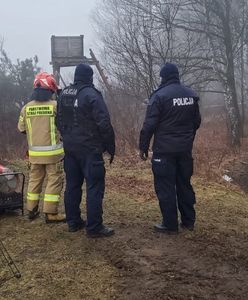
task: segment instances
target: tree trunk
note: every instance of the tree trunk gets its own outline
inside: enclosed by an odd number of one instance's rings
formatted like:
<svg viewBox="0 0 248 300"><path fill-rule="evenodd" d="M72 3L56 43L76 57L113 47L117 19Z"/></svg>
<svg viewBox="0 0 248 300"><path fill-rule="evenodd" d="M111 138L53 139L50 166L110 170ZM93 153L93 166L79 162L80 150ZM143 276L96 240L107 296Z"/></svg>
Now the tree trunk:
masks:
<svg viewBox="0 0 248 300"><path fill-rule="evenodd" d="M236 87L234 62L233 49L232 36L230 26L230 2L226 0L226 14L223 20L223 28L224 40L226 55L227 62L226 73L226 92L225 103L230 123L230 128L231 142L232 146L240 146L241 130L241 125L240 114L238 104L238 99Z"/></svg>
<svg viewBox="0 0 248 300"><path fill-rule="evenodd" d="M235 104L234 98L235 96L228 86L226 88L225 98L224 96L225 105L227 113L227 117L228 117L230 141L232 146L240 146L241 125L239 112Z"/></svg>

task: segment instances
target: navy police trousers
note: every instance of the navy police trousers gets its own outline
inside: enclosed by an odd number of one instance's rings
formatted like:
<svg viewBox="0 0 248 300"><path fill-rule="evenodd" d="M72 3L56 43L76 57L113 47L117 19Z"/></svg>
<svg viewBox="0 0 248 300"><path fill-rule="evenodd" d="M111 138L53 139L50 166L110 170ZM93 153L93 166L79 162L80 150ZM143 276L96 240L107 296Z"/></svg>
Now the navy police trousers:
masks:
<svg viewBox="0 0 248 300"><path fill-rule="evenodd" d="M178 230L178 209L181 216L181 222L186 226L194 225L195 219L195 212L194 208L195 200L195 194L190 181L193 174L193 160L191 151L187 152L171 153L161 155L159 154L154 154L152 160L152 168L154 176L154 184L160 207L163 219L163 224L170 230Z"/></svg>
<svg viewBox="0 0 248 300"><path fill-rule="evenodd" d="M85 179L86 183L86 200L87 216L86 231L94 233L102 229L103 225L102 214L103 214L102 205L105 187L105 170L103 158L101 154L88 154L73 152L65 152L64 167L66 175L66 188L64 196L66 219L69 226L73 226L82 223L80 206L82 197L82 186Z"/></svg>

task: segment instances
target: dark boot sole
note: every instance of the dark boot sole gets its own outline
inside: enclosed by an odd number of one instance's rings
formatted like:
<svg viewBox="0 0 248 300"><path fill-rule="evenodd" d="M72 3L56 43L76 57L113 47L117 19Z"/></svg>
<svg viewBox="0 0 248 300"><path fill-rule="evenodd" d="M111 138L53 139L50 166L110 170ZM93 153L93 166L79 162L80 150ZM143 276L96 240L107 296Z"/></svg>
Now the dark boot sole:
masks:
<svg viewBox="0 0 248 300"><path fill-rule="evenodd" d="M99 234L101 233L97 234L88 234L87 232L86 236L89 238L101 238L113 236L115 233L114 231L113 233L107 234Z"/></svg>
<svg viewBox="0 0 248 300"><path fill-rule="evenodd" d="M62 223L66 223L66 220L59 221L53 220L47 220L46 218L45 223L48 224L55 224Z"/></svg>
<svg viewBox="0 0 248 300"><path fill-rule="evenodd" d="M154 229L155 231L161 233L163 233L169 235L177 235L180 233L178 231L166 230L155 228Z"/></svg>
<svg viewBox="0 0 248 300"><path fill-rule="evenodd" d="M75 233L73 232L77 232L84 229L85 227L85 225L81 225L83 226L74 227L70 227L68 228L68 232Z"/></svg>
<svg viewBox="0 0 248 300"><path fill-rule="evenodd" d="M191 231L191 232L194 231L194 226L193 228L191 227L186 227L182 226L184 227L181 226L181 228L182 230Z"/></svg>
<svg viewBox="0 0 248 300"><path fill-rule="evenodd" d="M31 221L32 221L38 218L40 214L40 212L36 212L38 213L35 213L35 215L31 216L28 215L28 220Z"/></svg>

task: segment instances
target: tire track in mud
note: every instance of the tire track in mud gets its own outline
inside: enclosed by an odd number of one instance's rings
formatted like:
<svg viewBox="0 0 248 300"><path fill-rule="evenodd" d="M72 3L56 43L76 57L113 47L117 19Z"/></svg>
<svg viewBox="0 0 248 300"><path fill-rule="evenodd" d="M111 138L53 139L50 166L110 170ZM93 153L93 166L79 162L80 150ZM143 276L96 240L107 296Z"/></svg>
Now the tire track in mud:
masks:
<svg viewBox="0 0 248 300"><path fill-rule="evenodd" d="M141 233L139 226L130 228L127 236L127 230L120 230L118 236L113 242L113 250L110 254L109 249L104 249L104 256L119 272L119 276L116 287L117 291L116 299L205 299L247 299L248 291L248 272L246 268L237 268L232 263L224 262L217 259L210 253L201 256L202 247L199 250L196 243L192 248L192 241L188 238L189 234L185 232L175 237L154 233L148 227Z"/></svg>

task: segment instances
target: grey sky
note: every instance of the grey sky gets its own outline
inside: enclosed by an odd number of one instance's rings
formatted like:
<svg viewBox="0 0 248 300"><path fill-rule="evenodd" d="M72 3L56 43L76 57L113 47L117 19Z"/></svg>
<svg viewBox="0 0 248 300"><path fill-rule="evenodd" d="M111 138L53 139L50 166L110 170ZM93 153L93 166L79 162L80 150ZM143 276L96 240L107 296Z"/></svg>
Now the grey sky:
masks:
<svg viewBox="0 0 248 300"><path fill-rule="evenodd" d="M51 72L52 68L49 64L51 58L50 41L51 35L78 35L83 34L85 37L85 53L88 57L88 50L91 46L94 50L94 36L92 22L90 18L91 13L96 4L97 0L10 0L0 0L0 37L4 37L4 47L13 61L18 58L22 59L32 57L37 54L39 58L39 65L45 70Z"/></svg>

